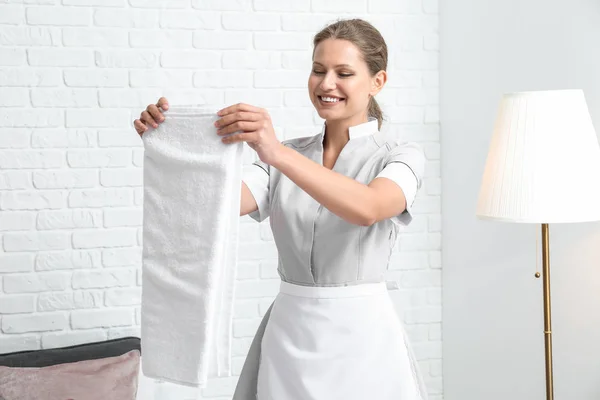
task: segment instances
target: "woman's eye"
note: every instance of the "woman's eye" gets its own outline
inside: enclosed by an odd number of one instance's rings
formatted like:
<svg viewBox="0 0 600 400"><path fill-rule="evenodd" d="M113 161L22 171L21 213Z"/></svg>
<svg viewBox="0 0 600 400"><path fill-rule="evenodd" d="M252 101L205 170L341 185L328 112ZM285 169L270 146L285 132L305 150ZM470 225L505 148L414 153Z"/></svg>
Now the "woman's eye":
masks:
<svg viewBox="0 0 600 400"><path fill-rule="evenodd" d="M337 74L341 77L346 78L352 76L353 76L353 74L349 74L348 73L344 74ZM322 71L321 71L313 70L312 72L317 75L321 75L326 73Z"/></svg>

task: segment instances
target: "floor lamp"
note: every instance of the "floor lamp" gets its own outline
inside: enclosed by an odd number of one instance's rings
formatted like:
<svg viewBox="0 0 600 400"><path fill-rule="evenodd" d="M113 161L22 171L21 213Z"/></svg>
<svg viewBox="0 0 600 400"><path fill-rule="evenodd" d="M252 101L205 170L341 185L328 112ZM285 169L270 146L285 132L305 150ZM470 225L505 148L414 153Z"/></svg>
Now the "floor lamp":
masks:
<svg viewBox="0 0 600 400"><path fill-rule="evenodd" d="M505 94L501 100L485 165L477 206L476 214L478 218L507 222L540 224L542 236L542 266L545 354L546 400L554 399L553 385L549 223L569 223L600 220L600 148L583 92L579 90L552 90Z"/></svg>

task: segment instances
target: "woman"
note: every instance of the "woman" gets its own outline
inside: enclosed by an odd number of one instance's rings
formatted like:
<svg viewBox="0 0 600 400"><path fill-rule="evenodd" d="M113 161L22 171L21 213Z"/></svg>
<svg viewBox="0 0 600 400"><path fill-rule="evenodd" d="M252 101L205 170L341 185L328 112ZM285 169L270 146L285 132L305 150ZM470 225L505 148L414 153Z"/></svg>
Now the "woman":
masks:
<svg viewBox="0 0 600 400"><path fill-rule="evenodd" d="M252 343L235 392L234 400L366 400L424 400L426 394L407 344L405 335L387 292L384 276L400 225L407 225L412 220L410 208L420 185L424 167L424 155L417 145L388 139L381 134L382 113L374 97L386 84L387 46L379 32L369 23L356 19L335 22L314 37L313 66L308 82L309 96L319 115L326 121L320 134L278 142L267 110L245 104L238 104L222 109L215 124L219 135L234 134L222 139L226 144L245 140L261 159L244 171L240 215L248 214L259 222L269 217L279 255L278 272L282 280L280 292L267 312ZM139 134L165 120L162 111L168 109L167 99L161 98L156 105L150 105L133 124Z"/></svg>

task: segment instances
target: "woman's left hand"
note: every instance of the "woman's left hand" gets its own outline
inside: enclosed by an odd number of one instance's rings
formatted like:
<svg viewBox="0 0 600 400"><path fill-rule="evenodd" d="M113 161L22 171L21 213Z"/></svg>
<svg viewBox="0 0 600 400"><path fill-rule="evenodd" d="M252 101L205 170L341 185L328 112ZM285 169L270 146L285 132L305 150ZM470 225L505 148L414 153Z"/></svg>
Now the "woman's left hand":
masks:
<svg viewBox="0 0 600 400"><path fill-rule="evenodd" d="M270 164L275 160L284 146L277 138L273 128L271 119L267 111L261 108L242 103L227 107L221 110L217 113L221 118L215 122L215 126L220 129L216 132L220 135L226 135L236 132L240 132L221 139L225 143L233 143L241 141L247 142L250 147L256 151L261 161Z"/></svg>

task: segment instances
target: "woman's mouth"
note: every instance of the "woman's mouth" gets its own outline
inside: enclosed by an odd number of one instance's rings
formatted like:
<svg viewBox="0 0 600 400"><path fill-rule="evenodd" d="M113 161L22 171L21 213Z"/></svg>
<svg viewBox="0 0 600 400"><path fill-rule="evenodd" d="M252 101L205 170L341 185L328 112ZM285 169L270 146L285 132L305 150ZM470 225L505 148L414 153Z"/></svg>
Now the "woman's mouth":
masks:
<svg viewBox="0 0 600 400"><path fill-rule="evenodd" d="M330 106L338 104L346 100L344 98L329 96L318 96L319 102L323 105Z"/></svg>

